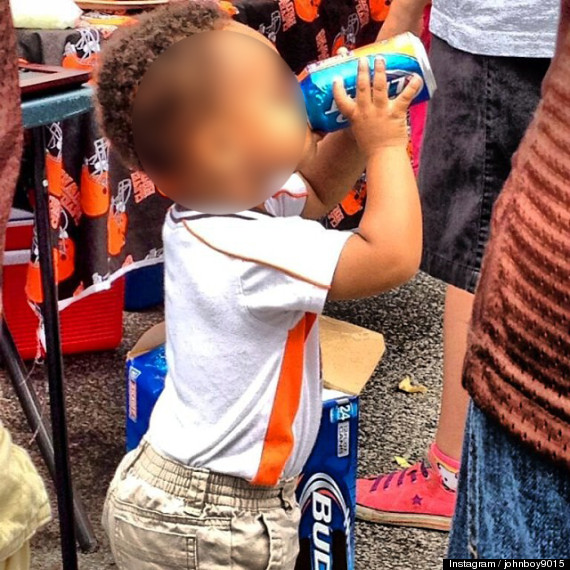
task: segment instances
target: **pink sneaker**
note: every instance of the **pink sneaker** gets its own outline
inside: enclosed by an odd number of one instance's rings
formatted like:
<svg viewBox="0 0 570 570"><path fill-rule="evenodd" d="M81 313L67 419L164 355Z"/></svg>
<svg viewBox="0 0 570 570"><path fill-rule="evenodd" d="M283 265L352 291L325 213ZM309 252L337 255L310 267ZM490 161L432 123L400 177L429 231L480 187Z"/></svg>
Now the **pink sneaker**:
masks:
<svg viewBox="0 0 570 570"><path fill-rule="evenodd" d="M429 460L424 460L406 469L377 477L357 480L356 497L356 515L359 519L391 525L425 528L443 531L449 530L456 502L456 492L447 487L440 471L443 467L444 472L454 477L457 475L449 470L449 465L444 465L433 455L433 445L428 454ZM435 463L440 468L432 467Z"/></svg>

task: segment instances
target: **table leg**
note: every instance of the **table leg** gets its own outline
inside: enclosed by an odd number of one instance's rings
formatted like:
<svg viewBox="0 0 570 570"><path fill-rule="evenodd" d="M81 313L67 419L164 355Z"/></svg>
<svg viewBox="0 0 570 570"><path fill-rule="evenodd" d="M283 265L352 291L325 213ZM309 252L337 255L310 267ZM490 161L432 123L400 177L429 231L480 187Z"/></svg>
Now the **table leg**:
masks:
<svg viewBox="0 0 570 570"><path fill-rule="evenodd" d="M55 482L56 475L53 442L42 417L40 404L33 388L27 377L25 365L22 361L10 331L4 321L0 337L0 351L9 377L26 416L30 428L36 435L38 446L52 478ZM74 499L74 508L78 541L82 550L86 552L93 552L97 547L97 542L84 506L79 498L75 494Z"/></svg>
<svg viewBox="0 0 570 570"><path fill-rule="evenodd" d="M55 483L57 496L62 557L64 570L78 570L74 522L73 495L68 448L67 428L63 387L63 367L60 335L57 290L53 265L52 244L49 210L49 197L45 175L45 138L44 127L33 129L36 163L34 170L35 216L43 297L42 311L46 345L46 359L52 429L55 455Z"/></svg>

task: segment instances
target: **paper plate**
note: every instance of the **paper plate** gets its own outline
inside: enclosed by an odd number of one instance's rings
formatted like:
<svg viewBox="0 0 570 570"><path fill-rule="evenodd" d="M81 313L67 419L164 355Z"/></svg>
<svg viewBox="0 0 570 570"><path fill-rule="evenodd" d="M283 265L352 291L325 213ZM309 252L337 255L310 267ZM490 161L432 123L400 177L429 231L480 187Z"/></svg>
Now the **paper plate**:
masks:
<svg viewBox="0 0 570 570"><path fill-rule="evenodd" d="M85 0L76 0L76 4L83 10L103 10L107 11L120 10L135 10L146 9L162 5L167 4L169 0Z"/></svg>

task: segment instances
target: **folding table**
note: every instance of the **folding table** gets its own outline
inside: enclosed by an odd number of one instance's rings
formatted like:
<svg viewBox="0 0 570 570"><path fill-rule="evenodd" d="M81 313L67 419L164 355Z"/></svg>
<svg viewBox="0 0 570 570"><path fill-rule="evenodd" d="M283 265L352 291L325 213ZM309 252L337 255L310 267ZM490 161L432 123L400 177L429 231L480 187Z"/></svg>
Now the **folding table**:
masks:
<svg viewBox="0 0 570 570"><path fill-rule="evenodd" d="M91 111L93 106L93 91L88 85L68 91L31 99L22 103L23 128L32 129L37 166L34 173L35 217L43 293L42 313L45 335L47 372L53 438L43 420L37 397L32 385L28 382L26 368L19 355L8 327L3 322L0 348L7 371L23 408L32 431L36 433L39 447L56 486L63 566L65 570L77 570L76 536L83 551L92 551L98 546L91 525L84 508L78 497L74 498L69 461L63 380L63 367L59 323L57 288L55 280L49 212L49 197L45 172L45 144L43 126Z"/></svg>

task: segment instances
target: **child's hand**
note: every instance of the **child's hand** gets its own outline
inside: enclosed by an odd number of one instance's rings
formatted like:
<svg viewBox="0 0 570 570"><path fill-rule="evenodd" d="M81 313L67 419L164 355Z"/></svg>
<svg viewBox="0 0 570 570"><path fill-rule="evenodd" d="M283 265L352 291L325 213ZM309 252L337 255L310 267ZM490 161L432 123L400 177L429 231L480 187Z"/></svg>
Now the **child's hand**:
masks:
<svg viewBox="0 0 570 570"><path fill-rule="evenodd" d="M352 122L352 131L361 150L367 157L367 194L366 203L358 231L347 240L338 262L328 296L330 300L353 299L380 293L405 282L413 276L419 267L422 249L422 219L417 185L407 150L408 137L406 119L407 110L421 84L420 77L414 76L396 99L389 101L384 61L376 59L373 84L371 88L369 67L366 59L359 62L356 101L349 98L341 84L335 84L335 99L340 111Z"/></svg>
<svg viewBox="0 0 570 570"><path fill-rule="evenodd" d="M383 58L376 58L374 78L371 86L369 65L367 58L361 58L358 64L357 89L356 98L352 99L346 92L341 80L336 81L333 88L334 98L341 113L350 121L353 133L360 148L370 158L380 149L390 146L400 146L408 144L408 135L406 117L408 108L421 86L421 80L417 75L413 76L399 96L391 101L388 97L388 88L386 79L385 64Z"/></svg>

